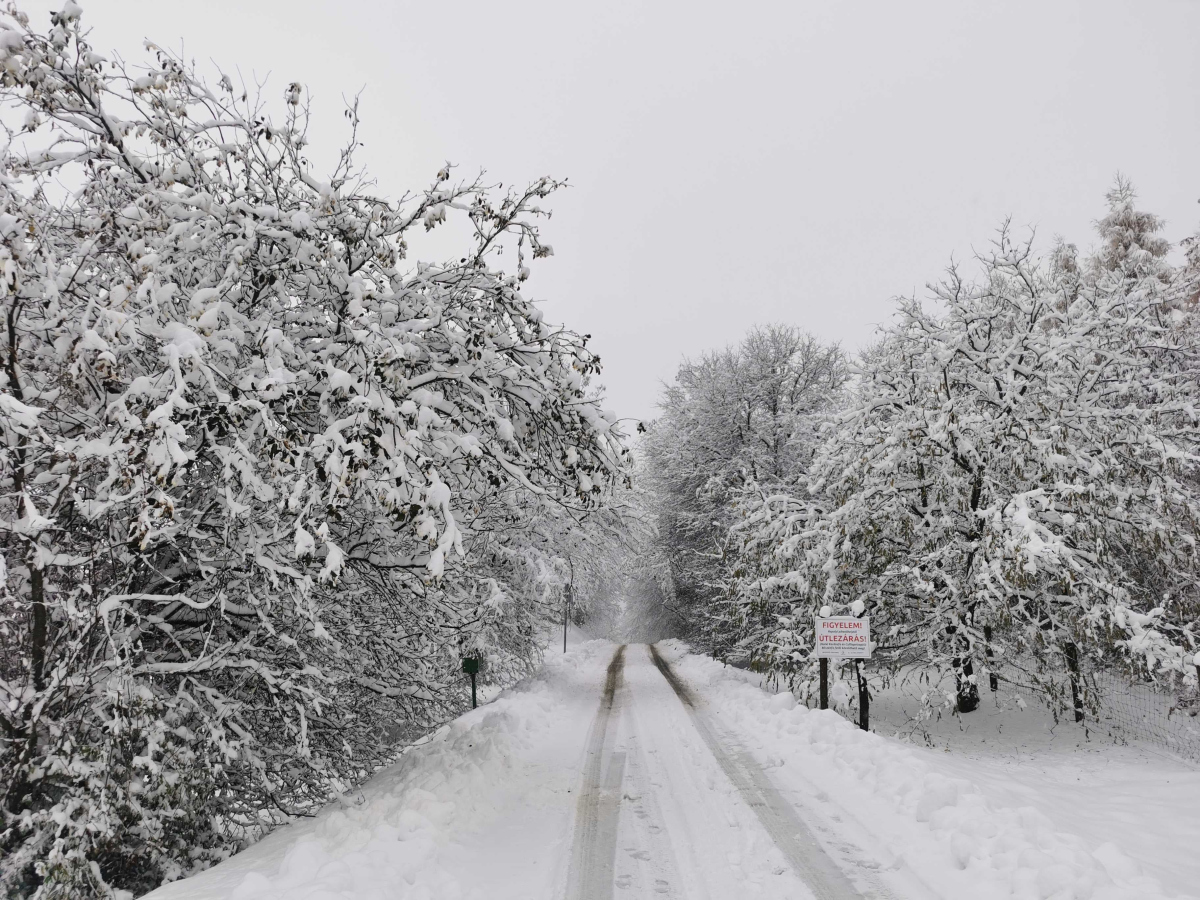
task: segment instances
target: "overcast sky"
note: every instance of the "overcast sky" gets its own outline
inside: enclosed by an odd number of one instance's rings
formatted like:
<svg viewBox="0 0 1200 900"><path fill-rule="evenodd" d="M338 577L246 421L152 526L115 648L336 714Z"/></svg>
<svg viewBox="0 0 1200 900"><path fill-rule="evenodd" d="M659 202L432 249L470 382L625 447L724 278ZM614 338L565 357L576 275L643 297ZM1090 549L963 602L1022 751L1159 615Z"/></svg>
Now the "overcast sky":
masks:
<svg viewBox="0 0 1200 900"><path fill-rule="evenodd" d="M328 152L342 135L342 97L363 89L364 161L388 196L424 186L446 160L509 184L550 173L575 185L553 199L554 217L543 232L557 255L535 265L529 291L551 318L590 334L604 361L610 406L624 417L651 418L660 381L671 377L681 357L733 342L753 323L787 320L854 350L889 316L895 295L919 293L947 264L985 246L1005 215L1047 243L1058 233L1086 248L1115 172L1132 177L1145 207L1168 219L1168 236L1177 241L1200 226L1200 2L1052 3L678 3L454 2L206 0L83 0L96 47L137 61L143 37L177 48L182 37L189 56L269 80L266 93L273 101L293 79L309 85L320 124L317 147Z"/></svg>

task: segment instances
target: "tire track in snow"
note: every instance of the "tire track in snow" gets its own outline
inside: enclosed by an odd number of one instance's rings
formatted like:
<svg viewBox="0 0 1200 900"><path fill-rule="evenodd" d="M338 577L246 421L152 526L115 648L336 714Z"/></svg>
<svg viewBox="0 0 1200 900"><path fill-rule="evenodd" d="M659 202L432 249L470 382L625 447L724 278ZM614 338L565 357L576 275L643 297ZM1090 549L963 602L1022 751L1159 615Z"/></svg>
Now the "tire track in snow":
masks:
<svg viewBox="0 0 1200 900"><path fill-rule="evenodd" d="M861 892L832 859L794 809L781 795L754 760L744 751L729 752L704 714L700 711L697 699L661 656L654 645L649 645L653 662L670 685L689 713L697 731L725 774L753 811L776 845L818 900L864 900L871 897L889 897L889 893L875 891Z"/></svg>
<svg viewBox="0 0 1200 900"><path fill-rule="evenodd" d="M657 752L652 743L647 744L648 733L641 722L635 679L626 678L620 705L619 744L626 754L625 782L622 791L622 813L620 824L615 886L623 892L621 896L669 900L708 900L707 894L681 893L682 877L657 795L663 790L663 781L657 781L649 759Z"/></svg>
<svg viewBox="0 0 1200 900"><path fill-rule="evenodd" d="M567 885L567 900L612 900L618 824L625 760L625 753L612 753L613 729L609 727L617 691L621 684L626 646L621 645L608 666L605 686L599 710L589 733L581 792L577 802L574 833Z"/></svg>

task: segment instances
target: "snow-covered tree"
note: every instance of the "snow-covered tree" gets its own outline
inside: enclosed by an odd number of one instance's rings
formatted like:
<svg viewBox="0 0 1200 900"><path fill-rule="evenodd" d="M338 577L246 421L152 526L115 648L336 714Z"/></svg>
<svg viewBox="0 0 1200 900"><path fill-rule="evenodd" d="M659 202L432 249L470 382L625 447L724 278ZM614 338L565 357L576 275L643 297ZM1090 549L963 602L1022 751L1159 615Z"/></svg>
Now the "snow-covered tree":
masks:
<svg viewBox="0 0 1200 900"><path fill-rule="evenodd" d="M1118 175L1115 184L1106 196L1109 206L1108 214L1095 223L1100 242L1085 268L1093 280L1115 276L1132 283L1156 280L1167 286L1173 279L1173 270L1166 258L1171 248L1170 243L1161 233L1165 224L1160 217L1136 207L1136 193L1132 184L1127 178Z"/></svg>
<svg viewBox="0 0 1200 900"><path fill-rule="evenodd" d="M659 404L663 414L649 426L643 444L646 460L644 479L651 490L661 538L670 563L679 610L696 628L724 633L726 627L713 618L715 599L721 595L726 568L723 551L728 528L735 516L734 502L743 492L758 485L775 486L787 483L806 468L818 439L820 418L825 417L847 376L841 351L790 325L772 325L753 329L739 344L680 365L674 382L666 386Z"/></svg>
<svg viewBox="0 0 1200 900"><path fill-rule="evenodd" d="M596 633L641 640L673 635L677 620L671 604L673 587L668 564L658 535L650 505L652 498L645 489L635 485L617 487L604 509L591 514L581 527L575 528L559 546L571 594L575 620L578 624L589 625Z"/></svg>
<svg viewBox="0 0 1200 900"><path fill-rule="evenodd" d="M616 638L626 634L669 636L675 620L668 603L671 587L669 572L655 529L647 492L630 480L612 485L601 507L581 511L558 506L526 520L519 543L531 577L537 582L530 588L539 596L546 618L558 618L560 627L565 614L574 625L585 627L591 634Z"/></svg>
<svg viewBox="0 0 1200 900"><path fill-rule="evenodd" d="M1196 490L1200 397L1193 312L1169 308L1175 274L1167 267L1157 219L1133 211L1126 185L1110 194L1111 215L1099 223L1103 244L1095 258L1076 266L1070 246L1061 244L1045 263L1003 231L977 282L966 282L955 269L935 290L933 308L908 300L861 366L849 406L816 455L805 492L767 495L738 530L746 563L736 590L737 601L774 620L773 633L761 639L775 669L797 680L809 679L812 619L823 605L837 612L864 608L872 615L880 665L929 664L955 674L959 709L973 708L978 673L999 660L1024 667L1061 697L1085 690L1077 675L1081 663L1121 664L1144 677L1190 677L1200 603L1196 544L1200 499Z"/></svg>
<svg viewBox="0 0 1200 900"><path fill-rule="evenodd" d="M224 76L211 88L184 61L156 47L141 70L106 60L89 44L74 1L41 34L16 10L0 18L0 120L9 130L0 183L0 565L0 788L3 792L0 894L82 898L141 891L221 859L279 817L317 805L387 758L386 732L439 720L461 701L453 673L460 648L491 645L505 665L529 664L541 615L528 579L511 574L516 525L547 507L593 509L624 462L619 432L585 391L599 363L579 335L547 324L522 291L528 260L549 255L536 224L552 179L504 193L443 170L429 189L391 201L375 195L353 160L354 135L331 177L318 179L308 164L304 91L291 84L278 117ZM450 264L407 263L409 236L439 225L460 216L474 238ZM513 257L511 275L497 268L501 251Z"/></svg>

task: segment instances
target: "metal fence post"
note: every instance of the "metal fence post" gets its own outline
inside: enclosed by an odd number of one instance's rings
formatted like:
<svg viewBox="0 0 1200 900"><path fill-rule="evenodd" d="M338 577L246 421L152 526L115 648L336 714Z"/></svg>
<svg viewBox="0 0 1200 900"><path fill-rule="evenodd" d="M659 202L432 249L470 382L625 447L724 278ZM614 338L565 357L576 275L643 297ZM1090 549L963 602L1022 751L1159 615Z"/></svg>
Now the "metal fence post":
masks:
<svg viewBox="0 0 1200 900"><path fill-rule="evenodd" d="M1074 720L1081 723L1084 719L1084 708L1079 683L1079 672L1078 649L1074 642L1064 643L1064 653L1068 668L1074 714Z"/></svg>
<svg viewBox="0 0 1200 900"><path fill-rule="evenodd" d="M992 692L998 692L998 676L993 668L993 651L991 646L992 636L992 629L990 625L984 625L985 647L985 655L988 663L989 671L989 685Z"/></svg>
<svg viewBox="0 0 1200 900"><path fill-rule="evenodd" d="M861 673L859 660L855 659L855 672L858 686L859 700L859 725L861 730L869 731L869 694L866 680Z"/></svg>

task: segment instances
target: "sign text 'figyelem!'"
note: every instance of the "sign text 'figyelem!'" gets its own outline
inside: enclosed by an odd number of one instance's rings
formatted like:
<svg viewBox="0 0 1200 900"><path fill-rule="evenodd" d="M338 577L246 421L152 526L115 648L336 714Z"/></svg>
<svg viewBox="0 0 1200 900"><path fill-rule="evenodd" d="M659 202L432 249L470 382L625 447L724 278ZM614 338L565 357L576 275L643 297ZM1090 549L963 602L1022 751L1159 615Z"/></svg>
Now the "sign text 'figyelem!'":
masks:
<svg viewBox="0 0 1200 900"><path fill-rule="evenodd" d="M816 620L816 657L821 658L845 659L850 658L869 658L871 644L869 618L841 617L818 618Z"/></svg>

